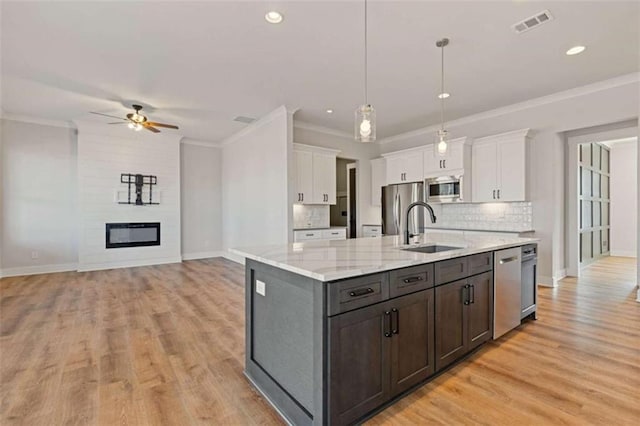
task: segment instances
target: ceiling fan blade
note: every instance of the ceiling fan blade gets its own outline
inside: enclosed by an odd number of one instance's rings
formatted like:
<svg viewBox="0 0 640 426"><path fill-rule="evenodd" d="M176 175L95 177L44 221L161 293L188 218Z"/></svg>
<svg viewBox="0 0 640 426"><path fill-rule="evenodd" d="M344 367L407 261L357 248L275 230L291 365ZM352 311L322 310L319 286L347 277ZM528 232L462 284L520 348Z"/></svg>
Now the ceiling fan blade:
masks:
<svg viewBox="0 0 640 426"><path fill-rule="evenodd" d="M147 122L149 125L157 127L160 127L174 129L179 129L179 127L175 125L161 123L155 122Z"/></svg>
<svg viewBox="0 0 640 426"><path fill-rule="evenodd" d="M156 129L156 128L149 125L145 123L143 126L146 129L154 133L160 133L160 130Z"/></svg>
<svg viewBox="0 0 640 426"><path fill-rule="evenodd" d="M126 118L119 117L107 114L96 112L90 112L90 113L98 115L100 115L104 116L121 120L128 121Z"/></svg>
<svg viewBox="0 0 640 426"><path fill-rule="evenodd" d="M125 121L119 121L121 122L116 122L106 123L111 125L114 124L127 124L127 122Z"/></svg>

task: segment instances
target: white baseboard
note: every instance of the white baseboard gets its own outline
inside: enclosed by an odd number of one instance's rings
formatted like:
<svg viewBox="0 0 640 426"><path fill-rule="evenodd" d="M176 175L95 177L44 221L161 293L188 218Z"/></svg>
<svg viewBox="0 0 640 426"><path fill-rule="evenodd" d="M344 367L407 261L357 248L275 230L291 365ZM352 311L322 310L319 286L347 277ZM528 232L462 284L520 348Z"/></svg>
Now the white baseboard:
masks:
<svg viewBox="0 0 640 426"><path fill-rule="evenodd" d="M19 267L7 268L0 270L0 277L9 277L40 274L64 272L72 271L76 271L79 265L75 263L71 263L69 264L38 265L37 266Z"/></svg>
<svg viewBox="0 0 640 426"><path fill-rule="evenodd" d="M113 269L127 268L131 267L148 266L175 263L182 263L182 257L161 258L138 260L104 263L98 263L78 264L78 272L84 272L100 270Z"/></svg>
<svg viewBox="0 0 640 426"><path fill-rule="evenodd" d="M220 257L224 257L225 252L223 251L206 251L208 252L204 252L186 253L182 254L182 260L195 260L209 258Z"/></svg>
<svg viewBox="0 0 640 426"><path fill-rule="evenodd" d="M222 255L225 259L244 265L245 265L245 258L242 256L232 253L228 251L224 251Z"/></svg>
<svg viewBox="0 0 640 426"><path fill-rule="evenodd" d="M637 252L635 251L615 250L612 249L610 252L610 256L619 257L627 257L636 258L637 256Z"/></svg>
<svg viewBox="0 0 640 426"><path fill-rule="evenodd" d="M558 282L554 283L553 277L539 275L537 277L537 283L539 286L550 287L556 287Z"/></svg>

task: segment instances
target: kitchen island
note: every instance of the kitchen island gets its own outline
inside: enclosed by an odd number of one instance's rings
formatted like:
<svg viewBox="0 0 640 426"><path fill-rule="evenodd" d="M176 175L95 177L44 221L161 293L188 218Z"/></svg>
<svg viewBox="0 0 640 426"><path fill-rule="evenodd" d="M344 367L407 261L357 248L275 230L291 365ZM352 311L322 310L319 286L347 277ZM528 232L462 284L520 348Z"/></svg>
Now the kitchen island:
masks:
<svg viewBox="0 0 640 426"><path fill-rule="evenodd" d="M286 420L295 425L320 424L342 425L358 422L409 392L492 338L494 319L494 257L502 259L500 253L537 242L531 238L505 238L485 236L461 236L434 232L419 236L408 247L396 236L335 241L319 241L238 249L232 251L246 258L246 355L245 374Z"/></svg>

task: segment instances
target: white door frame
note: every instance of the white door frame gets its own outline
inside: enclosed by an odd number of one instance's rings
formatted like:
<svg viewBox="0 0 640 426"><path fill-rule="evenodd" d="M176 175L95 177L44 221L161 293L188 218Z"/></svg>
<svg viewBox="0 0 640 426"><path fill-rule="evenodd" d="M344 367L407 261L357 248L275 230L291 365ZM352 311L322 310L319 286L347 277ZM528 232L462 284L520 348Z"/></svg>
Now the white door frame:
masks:
<svg viewBox="0 0 640 426"><path fill-rule="evenodd" d="M567 205L566 230L567 253L568 257L567 262L567 275L578 277L580 276L579 254L579 214L577 202L578 198L578 184L579 180L578 153L579 145L584 143L601 142L638 136L638 124L625 127L621 127L608 130L599 130L595 129L590 133L583 131L569 132L567 136L567 165L566 163L567 175L566 201ZM640 181L640 172L637 177Z"/></svg>

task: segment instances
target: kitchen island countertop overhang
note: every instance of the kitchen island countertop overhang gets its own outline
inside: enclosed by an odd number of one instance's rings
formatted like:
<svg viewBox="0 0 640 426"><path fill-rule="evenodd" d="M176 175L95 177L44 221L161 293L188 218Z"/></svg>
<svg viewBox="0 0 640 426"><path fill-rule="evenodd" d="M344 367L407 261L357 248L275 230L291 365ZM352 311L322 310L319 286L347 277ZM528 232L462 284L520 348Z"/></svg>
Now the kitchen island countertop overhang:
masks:
<svg viewBox="0 0 640 426"><path fill-rule="evenodd" d="M415 237L410 245L403 245L402 236L385 236L377 238L364 238L328 241L314 241L230 249L234 254L303 276L324 282L333 281L429 263L486 252L521 246L539 242L540 238L521 238L478 235L458 235L434 232L429 232ZM430 245L439 245L461 248L435 253L422 253L410 251L405 249Z"/></svg>

